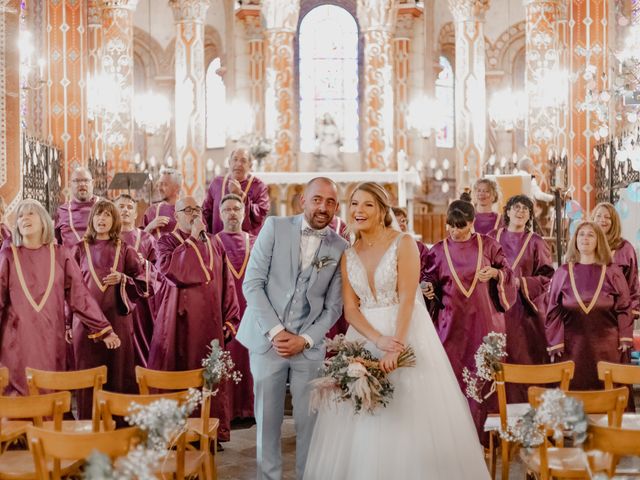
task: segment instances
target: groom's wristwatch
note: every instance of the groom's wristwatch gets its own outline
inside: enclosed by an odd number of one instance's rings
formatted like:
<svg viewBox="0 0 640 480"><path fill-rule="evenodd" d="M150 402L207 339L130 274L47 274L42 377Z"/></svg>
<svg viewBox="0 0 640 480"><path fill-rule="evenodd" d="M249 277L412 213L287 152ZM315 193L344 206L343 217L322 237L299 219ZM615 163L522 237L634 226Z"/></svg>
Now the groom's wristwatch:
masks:
<svg viewBox="0 0 640 480"><path fill-rule="evenodd" d="M306 349L310 349L311 347L311 346L308 340L305 339L305 343L304 347L305 351Z"/></svg>

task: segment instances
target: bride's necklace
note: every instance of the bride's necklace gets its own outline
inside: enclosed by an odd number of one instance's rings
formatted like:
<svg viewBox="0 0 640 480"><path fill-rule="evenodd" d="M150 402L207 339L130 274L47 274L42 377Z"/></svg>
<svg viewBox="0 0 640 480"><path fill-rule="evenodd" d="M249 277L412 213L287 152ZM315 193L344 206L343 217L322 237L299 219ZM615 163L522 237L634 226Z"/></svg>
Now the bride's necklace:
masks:
<svg viewBox="0 0 640 480"><path fill-rule="evenodd" d="M378 237L370 241L366 240L363 238L364 243L370 247L371 247L375 244L380 240L385 237L386 231L384 228L380 235L376 236Z"/></svg>

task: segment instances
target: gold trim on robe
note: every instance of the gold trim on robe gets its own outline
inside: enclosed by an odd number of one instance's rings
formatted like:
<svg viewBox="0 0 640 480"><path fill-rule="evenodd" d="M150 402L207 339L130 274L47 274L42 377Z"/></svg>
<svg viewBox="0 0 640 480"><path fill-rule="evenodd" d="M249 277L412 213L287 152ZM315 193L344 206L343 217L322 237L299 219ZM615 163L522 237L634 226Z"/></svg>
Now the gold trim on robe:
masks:
<svg viewBox="0 0 640 480"><path fill-rule="evenodd" d="M476 234L478 246L478 255L475 275L469 290L465 289L458 275L452 262L447 243L448 239L445 238L443 242L445 257L449 268L456 284L465 297L469 298L472 294L477 284L479 277L482 264L483 252L483 242L480 234Z"/></svg>
<svg viewBox="0 0 640 480"><path fill-rule="evenodd" d="M112 326L107 326L109 327L106 327L102 330L94 334L89 334L88 337L89 339L93 339L98 338L104 335L105 333L110 331L113 330Z"/></svg>
<svg viewBox="0 0 640 480"><path fill-rule="evenodd" d="M104 285L98 277L93 264L91 253L87 240L83 241L87 257L87 260L90 272L93 279L95 283L102 292L105 292L110 285ZM122 242L119 239L117 242L114 263L111 269L112 272L115 271L118 264L120 255ZM120 274L124 277L124 272Z"/></svg>
<svg viewBox="0 0 640 480"><path fill-rule="evenodd" d="M550 353L554 351L559 349L563 349L564 347L564 343L560 343L562 344L558 344L551 347L547 347L547 351Z"/></svg>
<svg viewBox="0 0 640 480"><path fill-rule="evenodd" d="M200 264L201 268L204 273L207 280L207 285L211 280L211 276L209 271L213 271L214 262L213 255L213 249L210 240L208 236L206 236L206 243L209 255L209 270L207 270L204 260L196 244L189 238L186 241L182 239L180 235L174 231L172 234L179 240L181 244L186 243L192 247L195 252Z"/></svg>
<svg viewBox="0 0 640 480"><path fill-rule="evenodd" d="M234 277L238 280L240 280L244 274L247 266L250 254L250 235L246 232L242 232L245 236L245 256L243 262L239 271L235 269L227 254L226 258L226 262L229 269ZM218 233L216 237L221 243L222 241Z"/></svg>
<svg viewBox="0 0 640 480"><path fill-rule="evenodd" d="M603 287L604 282L606 273L606 266L604 265L601 266L601 273L597 288L596 289L588 307L584 303L577 288L575 281L573 269L574 267L574 263L569 263L568 268L571 286L573 292L579 305L585 314L589 314L596 304L597 301Z"/></svg>
<svg viewBox="0 0 640 480"><path fill-rule="evenodd" d="M250 188L253 182L255 177L253 175L249 175L247 179L247 185L241 196L243 203L247 197ZM227 185L229 176L231 175L227 174L226 174L223 180L222 187L222 196L230 192L226 192Z"/></svg>
<svg viewBox="0 0 640 480"><path fill-rule="evenodd" d="M511 269L515 272L517 266L521 260L531 239L533 235L533 232L529 232L520 250L511 267ZM499 242L504 228L500 228L496 235L496 241Z"/></svg>
<svg viewBox="0 0 640 480"><path fill-rule="evenodd" d="M54 284L55 274L55 248L53 243L49 243L50 251L50 271L47 286L43 295L39 303L36 303L25 281L18 254L17 249L13 243L10 244L15 264L15 266L19 283L24 294L30 304L36 312L40 312L48 300Z"/></svg>
<svg viewBox="0 0 640 480"><path fill-rule="evenodd" d="M528 302L530 306L534 309L535 312L539 312L537 307L530 298L527 282L525 278L526 277L520 277L520 283L522 287L522 292L525 298Z"/></svg>

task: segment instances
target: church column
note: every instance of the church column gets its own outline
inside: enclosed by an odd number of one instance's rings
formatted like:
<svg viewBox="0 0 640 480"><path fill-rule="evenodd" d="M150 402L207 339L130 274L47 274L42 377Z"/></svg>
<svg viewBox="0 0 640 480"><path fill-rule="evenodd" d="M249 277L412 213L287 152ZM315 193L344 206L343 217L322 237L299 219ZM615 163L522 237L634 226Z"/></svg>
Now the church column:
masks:
<svg viewBox="0 0 640 480"><path fill-rule="evenodd" d="M410 157L409 146L409 135L407 121L409 102L410 63L411 41L413 34L414 19L421 16L422 12L414 4L407 8L400 5L398 9L395 33L393 44L394 53L393 57L394 65L394 144L396 154L402 150Z"/></svg>
<svg viewBox="0 0 640 480"><path fill-rule="evenodd" d="M204 154L205 150L205 78L206 72L204 62L204 23L210 0L170 0L176 27L175 58L175 135L177 163L183 174L185 194L195 196L198 201L204 198L206 178Z"/></svg>
<svg viewBox="0 0 640 480"><path fill-rule="evenodd" d="M90 82L97 82L101 72L102 36L102 13L101 0L88 0L87 7L88 47L87 77ZM102 119L101 115L96 115L94 111L92 117L90 113L88 126L89 134L89 156L93 158L102 158L103 153L102 142ZM88 95L100 95L99 91L90 84L88 84ZM93 100L89 97L89 104Z"/></svg>
<svg viewBox="0 0 640 480"><path fill-rule="evenodd" d="M526 14L526 59L525 88L529 99L526 121L526 133L528 153L541 173L538 177L539 184L544 189L548 182L548 154L559 150L558 139L559 118L561 107L548 90L550 86L548 80L560 71L561 45L558 22L560 18L560 0L525 0Z"/></svg>
<svg viewBox="0 0 640 480"><path fill-rule="evenodd" d="M266 135L274 139L275 164L271 168L276 171L290 171L296 168L295 162L296 158L295 152L297 125L295 118L294 65L294 53L293 42L297 26L299 11L299 2L287 0L262 0L262 12L265 22L266 64L265 125Z"/></svg>
<svg viewBox="0 0 640 480"><path fill-rule="evenodd" d="M265 82L265 44L259 6L247 5L239 9L236 13L236 18L244 24L248 47L249 61L249 99L250 105L254 114L254 132L262 137L265 133L265 100L264 96Z"/></svg>
<svg viewBox="0 0 640 480"><path fill-rule="evenodd" d="M9 211L13 209L21 198L22 184L20 145L21 141L20 134L20 60L18 44L20 4L19 0L0 0L0 194L7 204Z"/></svg>
<svg viewBox="0 0 640 480"><path fill-rule="evenodd" d="M134 86L133 43L133 15L139 0L102 0L103 15L102 32L102 49L101 64L103 77L114 89L118 96L109 105L104 114L102 136L104 156L107 162L107 168L109 181L116 172L128 171L132 168L134 131L133 124L133 90Z"/></svg>
<svg viewBox="0 0 640 480"><path fill-rule="evenodd" d="M358 0L357 7L362 34L364 38L364 98L362 102L361 127L363 138L361 143L364 149L364 165L365 169L382 170L394 169L393 152L394 103L393 94L393 40L392 30L395 23L396 12L393 0Z"/></svg>
<svg viewBox="0 0 640 480"><path fill-rule="evenodd" d="M86 131L86 65L87 45L84 2L69 0L62 0L55 2L47 1L47 31L48 53L46 61L48 70L48 109L48 140L61 150L63 162L61 166L61 187L67 187L70 174L77 166L86 166L88 147Z"/></svg>
<svg viewBox="0 0 640 480"><path fill-rule="evenodd" d="M480 176L486 148L486 102L485 66L484 15L489 7L489 0L448 0L454 18L456 34L455 65L455 128L456 158L456 184L459 191L470 186Z"/></svg>
<svg viewBox="0 0 640 480"><path fill-rule="evenodd" d="M595 167L593 155L593 148L598 142L593 135L604 125L597 118L596 112L583 109L580 105L585 101L588 91L599 92L608 88L609 69L607 27L609 9L610 5L608 0L571 0L569 4L568 41L569 71L570 78L575 77L575 81L570 83L569 103L570 101L568 133L568 158L572 160L569 175L569 184L573 191L573 199L577 200L587 213L595 206ZM585 70L588 64L594 71L589 75Z"/></svg>

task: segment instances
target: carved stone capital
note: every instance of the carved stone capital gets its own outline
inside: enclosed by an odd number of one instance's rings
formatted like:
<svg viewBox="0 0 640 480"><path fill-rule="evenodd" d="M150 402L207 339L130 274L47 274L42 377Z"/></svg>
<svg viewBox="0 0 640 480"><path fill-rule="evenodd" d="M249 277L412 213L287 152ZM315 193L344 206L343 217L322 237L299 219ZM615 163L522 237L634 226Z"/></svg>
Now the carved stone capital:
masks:
<svg viewBox="0 0 640 480"><path fill-rule="evenodd" d="M264 27L262 21L260 7L252 5L246 6L243 4L242 8L238 9L235 14L237 19L244 25L248 40L259 40L263 39L263 35Z"/></svg>
<svg viewBox="0 0 640 480"><path fill-rule="evenodd" d="M393 0L357 0L357 12L361 27L364 31L371 30L382 30L393 31L397 13Z"/></svg>
<svg viewBox="0 0 640 480"><path fill-rule="evenodd" d="M411 38L413 35L414 20L418 18L422 15L422 10L414 6L409 8L404 5L400 5L397 12L395 35L396 38Z"/></svg>
<svg viewBox="0 0 640 480"><path fill-rule="evenodd" d="M450 9L456 22L473 21L484 21L485 15L490 6L490 0L448 0Z"/></svg>
<svg viewBox="0 0 640 480"><path fill-rule="evenodd" d="M562 2L560 1L562 0L524 0L522 4L526 7L533 4L548 4L556 6L560 6Z"/></svg>
<svg viewBox="0 0 640 480"><path fill-rule="evenodd" d="M101 0L97 2L102 8L117 9L125 9L135 11L139 0Z"/></svg>
<svg viewBox="0 0 640 480"><path fill-rule="evenodd" d="M271 30L281 30L295 32L297 25L300 5L298 1L284 0L263 0L261 9L265 22L266 29Z"/></svg>
<svg viewBox="0 0 640 480"><path fill-rule="evenodd" d="M174 17L174 21L177 23L198 23L203 24L206 18L206 13L210 4L209 0L169 0L169 3L172 9Z"/></svg>

